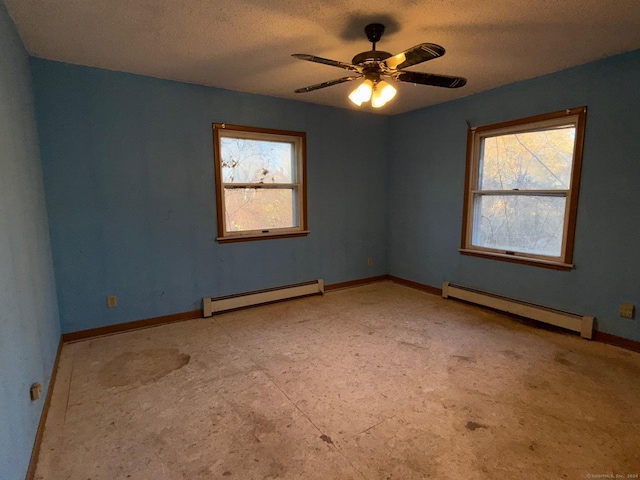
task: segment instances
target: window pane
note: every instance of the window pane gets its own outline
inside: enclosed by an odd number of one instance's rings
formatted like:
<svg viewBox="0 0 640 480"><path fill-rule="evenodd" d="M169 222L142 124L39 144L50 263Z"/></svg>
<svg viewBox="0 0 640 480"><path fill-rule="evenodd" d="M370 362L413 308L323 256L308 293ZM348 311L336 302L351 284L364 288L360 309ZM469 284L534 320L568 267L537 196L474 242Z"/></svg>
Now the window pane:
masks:
<svg viewBox="0 0 640 480"><path fill-rule="evenodd" d="M294 189L254 188L235 188L233 189L225 189L226 221L226 230L232 232L251 230L266 230L276 228L288 228L298 226L294 214L294 208L295 198Z"/></svg>
<svg viewBox="0 0 640 480"><path fill-rule="evenodd" d="M569 190L575 139L575 127L571 126L546 130L495 136L485 138L482 145L479 190L533 190L540 189L545 190L554 189Z"/></svg>
<svg viewBox="0 0 640 480"><path fill-rule="evenodd" d="M227 183L295 183L295 160L294 145L291 143L223 137L220 140L221 161L223 181Z"/></svg>
<svg viewBox="0 0 640 480"><path fill-rule="evenodd" d="M551 256L561 256L566 198L553 196L497 195L476 195L476 220L474 224L473 244L477 246L502 250Z"/></svg>

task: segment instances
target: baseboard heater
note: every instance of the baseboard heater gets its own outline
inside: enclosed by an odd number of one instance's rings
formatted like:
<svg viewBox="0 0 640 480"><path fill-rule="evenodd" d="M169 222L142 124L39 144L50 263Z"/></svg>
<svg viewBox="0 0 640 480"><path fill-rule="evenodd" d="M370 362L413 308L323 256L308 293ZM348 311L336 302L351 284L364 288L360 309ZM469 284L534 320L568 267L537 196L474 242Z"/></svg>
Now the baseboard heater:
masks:
<svg viewBox="0 0 640 480"><path fill-rule="evenodd" d="M207 297L203 298L203 317L209 317L216 313L251 306L294 298L324 293L324 283L322 278L314 281L262 290L240 294L217 297Z"/></svg>
<svg viewBox="0 0 640 480"><path fill-rule="evenodd" d="M537 305L513 299L452 284L448 282L444 282L441 295L445 298L451 297L531 319L564 328L572 331L579 332L582 337L592 339L594 316L583 316Z"/></svg>

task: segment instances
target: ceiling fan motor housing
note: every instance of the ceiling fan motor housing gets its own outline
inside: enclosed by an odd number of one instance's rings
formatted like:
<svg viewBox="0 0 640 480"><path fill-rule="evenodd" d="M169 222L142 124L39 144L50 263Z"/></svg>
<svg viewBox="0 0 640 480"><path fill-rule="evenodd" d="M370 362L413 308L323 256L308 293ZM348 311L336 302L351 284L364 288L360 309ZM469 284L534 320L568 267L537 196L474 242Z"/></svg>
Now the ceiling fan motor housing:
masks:
<svg viewBox="0 0 640 480"><path fill-rule="evenodd" d="M391 57L392 55L391 53L383 51L372 50L360 53L353 57L352 64L357 65L362 65L371 62L379 62Z"/></svg>

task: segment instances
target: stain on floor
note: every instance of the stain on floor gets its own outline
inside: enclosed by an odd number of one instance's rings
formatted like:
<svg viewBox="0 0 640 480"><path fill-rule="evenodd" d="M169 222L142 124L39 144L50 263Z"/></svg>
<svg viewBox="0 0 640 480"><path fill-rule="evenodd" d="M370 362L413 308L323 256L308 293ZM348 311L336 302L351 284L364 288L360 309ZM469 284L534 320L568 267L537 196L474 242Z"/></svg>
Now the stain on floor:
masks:
<svg viewBox="0 0 640 480"><path fill-rule="evenodd" d="M478 429L486 429L489 427L488 426L483 424L472 421L468 421L465 426L468 430L474 431Z"/></svg>
<svg viewBox="0 0 640 480"><path fill-rule="evenodd" d="M138 383L143 384L148 384L156 381L172 372L181 368L188 364L190 360L190 355L180 352L176 349L148 349L140 352L126 352L115 357L102 367L98 374L100 384L106 387L121 387Z"/></svg>
<svg viewBox="0 0 640 480"><path fill-rule="evenodd" d="M476 360L472 357L460 355L452 355L451 357L463 362L477 363L476 362Z"/></svg>
<svg viewBox="0 0 640 480"><path fill-rule="evenodd" d="M329 444L333 445L333 441L332 441L331 437L325 434L322 434L320 437L323 441Z"/></svg>
<svg viewBox="0 0 640 480"><path fill-rule="evenodd" d="M512 350L502 350L501 353L502 353L506 356L511 358L518 359L522 358L522 355Z"/></svg>
<svg viewBox="0 0 640 480"><path fill-rule="evenodd" d="M554 361L557 363L568 366L573 365L573 363L567 359L566 360L565 353L561 352L556 352L554 356Z"/></svg>

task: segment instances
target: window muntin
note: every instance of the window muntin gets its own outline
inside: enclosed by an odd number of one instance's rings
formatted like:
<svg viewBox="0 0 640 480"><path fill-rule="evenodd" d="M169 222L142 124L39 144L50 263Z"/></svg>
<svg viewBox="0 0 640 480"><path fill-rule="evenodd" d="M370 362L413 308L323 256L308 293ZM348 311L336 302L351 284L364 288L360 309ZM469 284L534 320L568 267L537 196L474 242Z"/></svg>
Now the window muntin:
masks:
<svg viewBox="0 0 640 480"><path fill-rule="evenodd" d="M471 254L559 268L571 268L584 130L586 111L585 107L499 124L480 127L471 130L468 137L467 184L465 195L465 216L461 253Z"/></svg>
<svg viewBox="0 0 640 480"><path fill-rule="evenodd" d="M216 170L216 184L218 219L218 241L223 242L303 235L307 234L306 225L305 159L306 137L304 133L221 124L214 124L214 159Z"/></svg>

